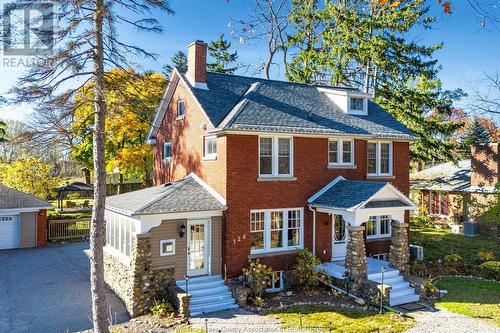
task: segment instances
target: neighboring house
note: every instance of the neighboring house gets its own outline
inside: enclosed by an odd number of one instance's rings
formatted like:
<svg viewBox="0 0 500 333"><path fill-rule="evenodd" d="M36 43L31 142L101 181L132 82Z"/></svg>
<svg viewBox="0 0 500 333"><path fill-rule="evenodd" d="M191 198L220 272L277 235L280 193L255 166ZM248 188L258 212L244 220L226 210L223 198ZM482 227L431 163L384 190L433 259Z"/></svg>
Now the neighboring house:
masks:
<svg viewBox="0 0 500 333"><path fill-rule="evenodd" d="M324 268L333 276L341 278L346 270L354 291L365 278L379 279L380 267L388 264L372 258L387 260L395 269L387 268L398 291L391 296L391 305L417 301L418 297L399 274L408 271L408 211L417 208L409 199L409 144L414 135L373 101L369 95L352 88L317 86L206 72L206 43L196 42L189 46L188 72L184 75L174 70L151 127L149 141L153 146L155 187L109 198L106 205L107 233L108 238L105 255L106 281L124 301L133 316L145 311L155 296L164 292L168 283L175 280L184 289L184 276L190 276L191 313L206 312L235 305L221 278L238 277L250 259L259 259L276 271L271 290L283 288L282 272L294 266L297 249L309 248L326 264Z"/></svg>
<svg viewBox="0 0 500 333"><path fill-rule="evenodd" d="M443 163L411 174L410 181L413 199L419 204L421 210L431 215L457 222L462 222L476 219L488 207L497 202L497 191L495 187L500 181L500 171L499 146L497 142L492 144L472 147L472 159L459 161L456 165L452 162Z"/></svg>
<svg viewBox="0 0 500 333"><path fill-rule="evenodd" d="M47 209L54 208L46 201L33 196L2 185L0 185L0 250L7 249L26 248L46 245L47 239Z"/></svg>

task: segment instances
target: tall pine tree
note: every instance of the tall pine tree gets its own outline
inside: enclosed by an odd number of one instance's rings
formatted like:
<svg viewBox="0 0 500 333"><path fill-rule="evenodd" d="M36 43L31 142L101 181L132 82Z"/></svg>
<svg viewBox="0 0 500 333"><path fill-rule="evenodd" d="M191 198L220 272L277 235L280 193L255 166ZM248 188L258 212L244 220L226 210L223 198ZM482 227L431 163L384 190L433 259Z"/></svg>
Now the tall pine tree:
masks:
<svg viewBox="0 0 500 333"><path fill-rule="evenodd" d="M301 82L353 86L372 93L376 97L376 101L417 135L417 140L411 145L411 154L413 161L421 165L431 162L453 159L453 144L449 139L458 125L445 120L445 115L450 111L454 99L462 96L461 91L443 91L440 83L436 76L438 68L432 56L434 51L440 48L441 44L427 46L416 43L408 37L411 30L419 27L428 28L435 19L426 15L429 9L424 0L410 0L402 2L379 2L368 0L327 0L320 9L316 1L307 0L299 8L301 17L290 40L291 46L300 50L291 61L289 80ZM304 32L309 32L312 44L303 44L306 40Z"/></svg>
<svg viewBox="0 0 500 333"><path fill-rule="evenodd" d="M208 49L210 56L213 60L213 62L207 64L207 69L214 72L221 73L232 74L236 71L237 67L231 67L236 61L238 57L237 52L232 53L228 52L231 47L231 42L229 42L225 39L223 34L220 34L217 40L211 42Z"/></svg>
<svg viewBox="0 0 500 333"><path fill-rule="evenodd" d="M182 73L187 73L188 61L186 54L182 51L178 51L172 56L171 60L171 64L166 64L168 65L163 66L163 73L167 79L169 78L174 68L176 68Z"/></svg>

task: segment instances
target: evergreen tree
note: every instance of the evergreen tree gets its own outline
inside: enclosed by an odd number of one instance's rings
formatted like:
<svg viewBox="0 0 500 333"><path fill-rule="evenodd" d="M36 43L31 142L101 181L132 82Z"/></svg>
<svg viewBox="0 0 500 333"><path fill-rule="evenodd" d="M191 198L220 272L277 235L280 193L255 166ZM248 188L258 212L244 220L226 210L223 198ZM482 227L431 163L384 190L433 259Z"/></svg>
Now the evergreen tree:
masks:
<svg viewBox="0 0 500 333"><path fill-rule="evenodd" d="M441 47L441 44L428 46L419 44L408 38L408 32L418 27L428 28L435 18L426 16L429 9L424 0L410 0L402 2L379 2L368 0L326 0L321 9L314 0L298 2L297 18L293 14L291 19L295 24L295 31L290 40L291 46L300 49L291 62L289 80L299 82L354 86L374 95L378 103L417 135L417 141L412 145L411 154L413 161L422 164L435 161L454 159L453 146L449 139L453 132L459 125L446 121L445 115L450 112L453 100L464 95L461 91L442 91L440 83L436 76L437 72L436 60L432 58L433 52Z"/></svg>
<svg viewBox="0 0 500 333"><path fill-rule="evenodd" d="M467 129L467 130L462 138L460 145L461 155L462 153L463 158L471 158L471 146L475 144L487 144L491 142L491 138L487 130L481 123L477 117L474 117Z"/></svg>
<svg viewBox="0 0 500 333"><path fill-rule="evenodd" d="M228 67L231 65L237 60L238 56L236 50L234 53L230 53L229 50L231 46L231 42L229 42L225 39L223 34L220 34L216 41L211 41L208 49L210 55L214 62L207 64L207 69L214 72L221 73L231 74L236 71L237 67Z"/></svg>
<svg viewBox="0 0 500 333"><path fill-rule="evenodd" d="M172 56L171 60L171 64L166 64L168 65L163 66L163 72L166 78L168 79L173 71L174 68L176 68L182 73L187 73L188 61L186 54L182 51L178 51Z"/></svg>

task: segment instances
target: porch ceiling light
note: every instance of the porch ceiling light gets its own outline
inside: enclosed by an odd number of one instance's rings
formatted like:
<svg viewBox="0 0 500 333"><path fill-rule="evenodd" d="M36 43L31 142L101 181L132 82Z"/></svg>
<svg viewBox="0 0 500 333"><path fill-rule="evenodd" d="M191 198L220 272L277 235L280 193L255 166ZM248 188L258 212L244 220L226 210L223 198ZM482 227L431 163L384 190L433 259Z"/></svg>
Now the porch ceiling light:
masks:
<svg viewBox="0 0 500 333"><path fill-rule="evenodd" d="M185 234L186 230L186 226L183 224L180 226L179 233L180 238L183 238Z"/></svg>

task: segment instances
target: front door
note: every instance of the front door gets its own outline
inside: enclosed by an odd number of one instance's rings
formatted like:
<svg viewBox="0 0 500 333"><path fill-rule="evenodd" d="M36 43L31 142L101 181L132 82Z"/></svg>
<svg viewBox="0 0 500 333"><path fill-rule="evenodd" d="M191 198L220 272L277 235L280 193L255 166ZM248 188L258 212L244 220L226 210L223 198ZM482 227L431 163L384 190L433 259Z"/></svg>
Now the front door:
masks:
<svg viewBox="0 0 500 333"><path fill-rule="evenodd" d="M208 274L209 270L208 271L209 239L209 220L196 220L194 221L188 221L187 239L188 243L187 254L187 272L188 276L195 276Z"/></svg>
<svg viewBox="0 0 500 333"><path fill-rule="evenodd" d="M346 223L341 215L333 215L332 232L332 261L346 260L345 259L347 244L347 238Z"/></svg>

